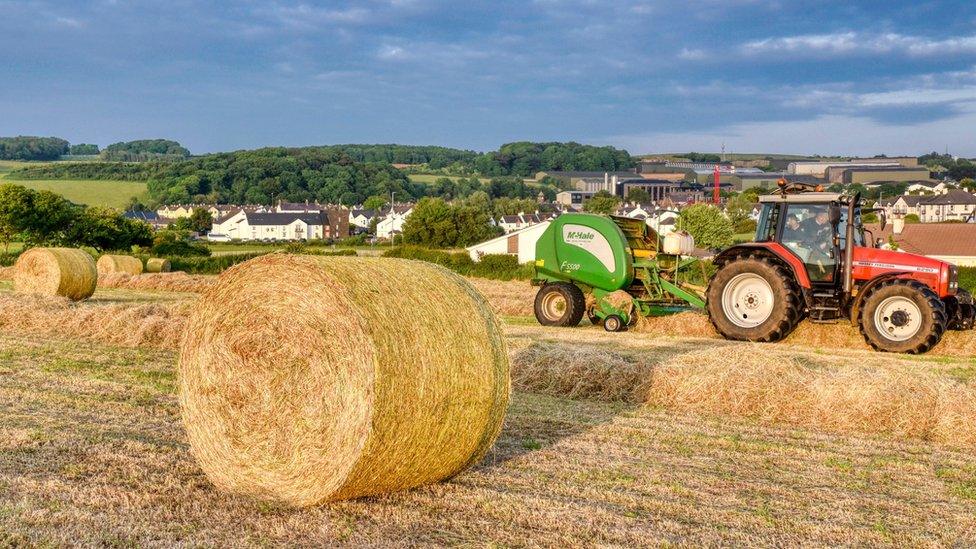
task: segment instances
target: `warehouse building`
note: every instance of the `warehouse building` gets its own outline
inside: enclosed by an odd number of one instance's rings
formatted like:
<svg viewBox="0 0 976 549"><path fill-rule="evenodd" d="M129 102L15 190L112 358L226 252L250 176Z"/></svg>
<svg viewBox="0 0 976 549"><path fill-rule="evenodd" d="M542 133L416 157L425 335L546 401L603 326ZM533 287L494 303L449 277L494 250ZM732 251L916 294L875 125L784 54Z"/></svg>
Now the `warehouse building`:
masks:
<svg viewBox="0 0 976 549"><path fill-rule="evenodd" d="M929 170L924 167L909 168L899 167L857 167L843 170L839 182L846 185L855 184L866 184L878 182L902 182L928 180L930 176Z"/></svg>

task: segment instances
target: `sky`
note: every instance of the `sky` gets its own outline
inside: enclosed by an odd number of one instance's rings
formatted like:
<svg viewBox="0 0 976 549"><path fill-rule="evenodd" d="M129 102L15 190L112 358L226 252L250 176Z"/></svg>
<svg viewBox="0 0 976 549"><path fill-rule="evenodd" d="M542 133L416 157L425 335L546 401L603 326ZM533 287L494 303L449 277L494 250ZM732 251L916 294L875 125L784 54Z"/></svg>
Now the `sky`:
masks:
<svg viewBox="0 0 976 549"><path fill-rule="evenodd" d="M297 146L348 143L430 144L486 151L511 141L569 141L622 147L634 154L696 150L812 154L920 154L935 150L976 157L976 2L964 1L616 0L530 0L508 1L374 0L343 2L220 2L95 0L90 1L0 0L0 135L47 135L102 145L139 138L175 138L196 154L276 145Z"/></svg>

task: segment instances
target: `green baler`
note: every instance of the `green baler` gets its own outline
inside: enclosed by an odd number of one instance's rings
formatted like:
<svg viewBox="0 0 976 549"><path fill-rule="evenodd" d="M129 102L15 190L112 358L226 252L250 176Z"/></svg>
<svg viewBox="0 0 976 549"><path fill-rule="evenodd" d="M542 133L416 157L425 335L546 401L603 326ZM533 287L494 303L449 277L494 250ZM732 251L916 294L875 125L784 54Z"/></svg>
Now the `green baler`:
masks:
<svg viewBox="0 0 976 549"><path fill-rule="evenodd" d="M585 313L594 324L601 323L607 331L621 331L639 317L672 313L695 308L705 308L700 289L680 280L697 261L680 255L663 253L662 240L643 220L587 214L563 214L553 220L537 242L534 284L540 286L535 301L535 315L541 324L552 326L576 326Z"/></svg>

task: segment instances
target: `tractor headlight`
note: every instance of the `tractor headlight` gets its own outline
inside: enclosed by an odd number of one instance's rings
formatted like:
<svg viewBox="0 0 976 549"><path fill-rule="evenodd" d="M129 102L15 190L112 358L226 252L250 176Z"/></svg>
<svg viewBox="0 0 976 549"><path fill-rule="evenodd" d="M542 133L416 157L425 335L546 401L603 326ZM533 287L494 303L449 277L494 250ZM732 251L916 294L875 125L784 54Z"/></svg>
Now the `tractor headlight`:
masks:
<svg viewBox="0 0 976 549"><path fill-rule="evenodd" d="M948 288L951 293L955 293L958 288L958 267L954 265L950 265L949 269L948 278Z"/></svg>

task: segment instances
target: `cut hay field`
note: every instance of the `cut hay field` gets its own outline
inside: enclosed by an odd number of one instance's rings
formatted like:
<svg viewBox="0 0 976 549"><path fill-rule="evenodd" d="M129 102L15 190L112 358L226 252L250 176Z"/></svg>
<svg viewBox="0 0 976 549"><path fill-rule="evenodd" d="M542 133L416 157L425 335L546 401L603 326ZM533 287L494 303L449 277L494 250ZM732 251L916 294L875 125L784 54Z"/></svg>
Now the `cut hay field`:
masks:
<svg viewBox="0 0 976 549"><path fill-rule="evenodd" d="M100 287L91 301L77 305L14 296L0 282L0 545L481 545L530 546L603 545L806 545L971 546L976 544L976 428L976 362L971 354L883 355L803 334L783 344L755 346L712 338L697 317L677 317L622 334L610 334L591 326L569 329L543 328L526 315L524 283L474 281L504 316L515 390L501 437L483 462L448 482L407 492L294 511L217 493L190 455L175 396L175 346L197 294L162 291L159 276L113 281L114 288ZM178 287L198 290L212 283L212 277L197 277Z"/></svg>

